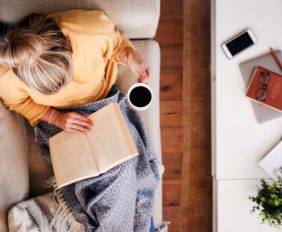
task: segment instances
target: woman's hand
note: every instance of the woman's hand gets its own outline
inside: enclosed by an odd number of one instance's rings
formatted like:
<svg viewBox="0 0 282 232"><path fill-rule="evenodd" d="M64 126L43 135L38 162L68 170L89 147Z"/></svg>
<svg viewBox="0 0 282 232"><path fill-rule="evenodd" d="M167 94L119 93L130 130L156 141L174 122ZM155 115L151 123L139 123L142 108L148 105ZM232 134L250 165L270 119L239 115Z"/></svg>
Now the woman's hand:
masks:
<svg viewBox="0 0 282 232"><path fill-rule="evenodd" d="M54 125L68 132L77 133L85 133L89 132L92 126L92 121L87 116L83 115L73 112L69 112L67 113L59 113L54 122Z"/></svg>
<svg viewBox="0 0 282 232"><path fill-rule="evenodd" d="M131 47L127 47L123 49L120 55L122 61L123 61L128 65L131 70L137 77L137 81L140 82L147 83L151 77L151 71L150 67L146 64L145 63L141 56L132 48Z"/></svg>

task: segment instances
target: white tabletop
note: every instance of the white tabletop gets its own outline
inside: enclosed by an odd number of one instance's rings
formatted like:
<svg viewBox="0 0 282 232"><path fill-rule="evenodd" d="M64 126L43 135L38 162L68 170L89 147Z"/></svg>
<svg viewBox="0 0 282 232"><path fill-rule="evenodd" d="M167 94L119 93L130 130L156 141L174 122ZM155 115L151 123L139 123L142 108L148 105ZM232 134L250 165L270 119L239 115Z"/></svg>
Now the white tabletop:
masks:
<svg viewBox="0 0 282 232"><path fill-rule="evenodd" d="M259 184L259 182L254 180L222 180L217 182L217 192L215 201L216 203L216 214L217 214L214 232L277 232L282 230L278 229L265 224L261 224L261 222L258 218L258 213L251 214L251 210L254 205L252 201L247 198L250 196L257 196L257 187Z"/></svg>
<svg viewBox="0 0 282 232"><path fill-rule="evenodd" d="M262 124L257 123L249 98L248 100L245 96L246 89L239 68L239 64L243 61L259 56L267 52L270 46L276 49L282 49L282 31L281 27L282 17L282 0L215 0L215 14L213 24L213 37L214 45L212 57L212 74L215 78L212 83L213 107L213 148L214 174L217 179L249 179L253 178L268 177L257 164L262 158L282 137L282 117ZM251 28L254 32L258 40L257 44L230 60L226 57L221 48L221 44L225 41L246 28Z"/></svg>

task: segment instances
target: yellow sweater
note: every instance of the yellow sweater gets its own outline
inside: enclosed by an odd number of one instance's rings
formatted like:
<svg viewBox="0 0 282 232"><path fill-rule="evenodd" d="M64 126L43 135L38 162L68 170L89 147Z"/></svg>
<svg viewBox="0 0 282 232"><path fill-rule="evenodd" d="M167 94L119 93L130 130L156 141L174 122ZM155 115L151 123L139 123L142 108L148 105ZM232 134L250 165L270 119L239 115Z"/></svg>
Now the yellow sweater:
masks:
<svg viewBox="0 0 282 232"><path fill-rule="evenodd" d="M114 29L114 25L104 13L100 11L90 10L70 10L50 15L57 18L59 27L64 34L69 37L72 49L72 57L74 70L72 80L57 93L50 95L45 95L31 89L13 73L11 69L0 65L0 97L4 104L11 110L18 112L28 119L31 125L35 125L39 120L51 106L56 107L68 106L89 103L106 97L117 76L117 64L120 62L118 54L125 47L132 46L131 42L118 31Z"/></svg>

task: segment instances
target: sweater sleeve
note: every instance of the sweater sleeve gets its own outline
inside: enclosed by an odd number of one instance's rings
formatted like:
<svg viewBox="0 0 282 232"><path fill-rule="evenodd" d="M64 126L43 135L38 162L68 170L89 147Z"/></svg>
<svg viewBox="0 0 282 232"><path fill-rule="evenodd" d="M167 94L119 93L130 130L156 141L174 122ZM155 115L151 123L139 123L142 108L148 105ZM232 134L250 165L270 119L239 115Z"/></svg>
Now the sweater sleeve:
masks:
<svg viewBox="0 0 282 232"><path fill-rule="evenodd" d="M130 47L134 48L132 43L129 38L122 33L121 31L116 28L114 24L111 20L104 12L95 10L89 10L83 11L83 9L80 13L81 17L83 14L86 19L84 20L85 24L81 24L85 28L91 28L88 32L88 33L93 34L99 34L104 36L105 35L110 40L110 44L108 44L108 50L107 57L113 61L121 64L125 64L120 60L119 55L120 51L121 51L126 47ZM83 20L80 21L83 22Z"/></svg>
<svg viewBox="0 0 282 232"><path fill-rule="evenodd" d="M43 106L45 105L36 104L30 97L26 97L28 98L22 99L16 103L7 105L9 109L18 113L24 116L29 122L32 126L36 125L47 111L49 108L49 106Z"/></svg>
<svg viewBox="0 0 282 232"><path fill-rule="evenodd" d="M120 60L119 53L126 47L132 47L133 49L133 46L130 40L120 32L118 31L117 30L116 34L118 42L115 44L113 53L112 58L112 60L118 63L123 64L125 64Z"/></svg>
<svg viewBox="0 0 282 232"><path fill-rule="evenodd" d="M115 62L122 64L125 64L120 60L119 55L120 51L121 51L126 47L130 47L134 48L132 43L128 37L126 36L119 30L116 27L109 17L103 12L101 11L91 10L83 13L92 15L92 20L88 21L91 26L93 30L101 34L102 35L106 35L111 41L111 45L109 45L109 56L108 58ZM94 24L92 23L95 22Z"/></svg>
<svg viewBox="0 0 282 232"><path fill-rule="evenodd" d="M29 122L33 126L39 122L39 121L49 108L49 106L42 105L35 103L22 86L22 84L14 75L11 71L1 73L1 66L0 69L0 74L5 74L0 77L0 98L5 106L10 110L14 111L24 116Z"/></svg>

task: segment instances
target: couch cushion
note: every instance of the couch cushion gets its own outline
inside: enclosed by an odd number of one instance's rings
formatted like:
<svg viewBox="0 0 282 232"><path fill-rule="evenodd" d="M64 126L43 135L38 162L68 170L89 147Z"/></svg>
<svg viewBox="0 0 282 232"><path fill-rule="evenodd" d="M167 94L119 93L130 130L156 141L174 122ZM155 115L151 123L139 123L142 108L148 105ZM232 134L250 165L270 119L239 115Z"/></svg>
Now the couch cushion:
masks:
<svg viewBox="0 0 282 232"><path fill-rule="evenodd" d="M0 21L7 22L16 22L26 15L33 12L42 13L51 13L59 11L74 9L98 9L103 11L110 17L117 27L122 31L130 38L153 38L155 35L158 23L160 12L160 0L140 0L136 1L130 0L102 0L104 1L96 0L85 0L81 1L73 0L62 1L46 0L24 0L26 1L18 0L1 0L0 17Z"/></svg>
<svg viewBox="0 0 282 232"><path fill-rule="evenodd" d="M43 231L51 231L49 226L51 221L57 210L57 206L55 204L53 200L53 193L47 193L49 194L42 195L19 203L10 209L8 216L9 232L22 232Z"/></svg>
<svg viewBox="0 0 282 232"><path fill-rule="evenodd" d="M43 158L39 144L35 143L34 132L33 127L31 127L27 120L25 120L26 130L27 128L28 146L28 160L29 170L30 192L30 197L33 197L50 191L51 190L43 187L42 186L42 181L46 180L53 176L53 170L52 168Z"/></svg>
<svg viewBox="0 0 282 232"><path fill-rule="evenodd" d="M29 188L28 172L27 151L27 141L25 129L23 125L23 118L17 114L7 110L0 100L0 145L1 149L0 156L0 184L1 188L0 195L0 232L6 232L6 211L14 204L24 199L28 196Z"/></svg>

